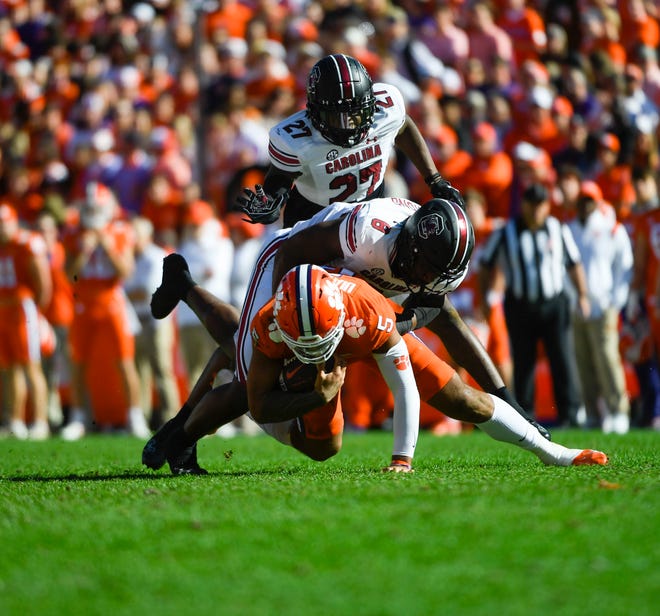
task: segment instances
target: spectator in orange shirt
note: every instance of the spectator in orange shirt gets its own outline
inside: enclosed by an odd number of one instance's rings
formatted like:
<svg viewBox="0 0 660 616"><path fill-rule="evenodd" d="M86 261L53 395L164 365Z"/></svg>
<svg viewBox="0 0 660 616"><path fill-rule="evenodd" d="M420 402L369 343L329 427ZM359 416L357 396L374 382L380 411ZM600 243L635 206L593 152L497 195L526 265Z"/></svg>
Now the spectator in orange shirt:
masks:
<svg viewBox="0 0 660 616"><path fill-rule="evenodd" d="M432 132L426 131L430 151L439 173L459 190L463 190L463 179L472 162L472 157L468 151L459 148L458 137L454 129L445 124L441 124ZM410 187L410 195L420 201L424 201L430 199L430 192L428 187L421 177L417 177Z"/></svg>
<svg viewBox="0 0 660 616"><path fill-rule="evenodd" d="M75 300L75 311L70 331L72 406L68 424L61 429L64 440L77 440L84 436L93 421L97 426L128 427L133 434L142 438L150 434L140 403L139 382L134 362L134 331L135 323L131 323L128 303L121 283L132 271L134 266L132 234L128 225L115 219L119 212L119 206L109 188L97 183L90 183L80 210L80 226L65 237L66 255L66 272L73 284ZM111 368L115 367L120 377L127 409L117 409L101 420L96 408L100 384L87 377L92 369L91 364L107 360ZM93 406L93 417L88 417L84 409L87 398ZM104 379L110 379L108 372L103 370ZM103 353L102 357L97 354L100 348Z"/></svg>
<svg viewBox="0 0 660 616"><path fill-rule="evenodd" d="M603 133L599 140L597 150L597 168L594 179L602 191L604 200L612 204L616 211L618 220L624 223L629 216L632 206L635 200L635 196L630 165L623 163L619 163L620 142L617 136L612 133Z"/></svg>
<svg viewBox="0 0 660 616"><path fill-rule="evenodd" d="M246 3L235 0L220 0L215 3L216 7L214 11L206 15L205 22L205 27L206 37L213 43L218 43L224 41L229 37L244 38L246 34L248 22L254 17L254 11Z"/></svg>
<svg viewBox="0 0 660 616"><path fill-rule="evenodd" d="M518 122L514 128L507 134L504 145L506 150L510 152L513 146L520 141L525 141L545 150L550 154L557 152L566 144L566 138L559 131L552 115L552 109L555 98L554 93L546 86L537 85L532 88L528 95L529 112L525 120Z"/></svg>
<svg viewBox="0 0 660 616"><path fill-rule="evenodd" d="M21 59L27 59L29 56L29 49L22 41L17 31L13 26L8 14L2 12L0 15L0 68L5 72L12 62Z"/></svg>
<svg viewBox="0 0 660 616"><path fill-rule="evenodd" d="M8 374L6 399L10 414L10 431L16 438L42 440L50 435L47 414L47 387L41 364L39 321L39 311L50 302L52 284L46 256L46 249L43 239L35 233L20 229L17 211L8 202L0 202L0 300L0 368ZM29 431L26 425L26 406L28 398L28 387L32 397L34 422Z"/></svg>
<svg viewBox="0 0 660 616"><path fill-rule="evenodd" d="M621 39L626 46L628 53L632 52L637 44L642 44L653 48L657 48L660 44L660 27L658 23L658 15L652 15L649 11L644 0L617 0L617 8L622 20Z"/></svg>
<svg viewBox="0 0 660 616"><path fill-rule="evenodd" d="M147 187L146 196L141 208L140 215L148 219L154 227L154 242L164 248L174 248L178 243L180 229L182 222L183 192L173 188L164 173L154 173L151 178Z"/></svg>
<svg viewBox="0 0 660 616"><path fill-rule="evenodd" d="M491 123L482 122L473 128L473 163L466 171L463 177L463 184L466 188L472 188L482 193L488 205L488 215L490 216L506 218L509 214L511 184L513 179L513 166L511 158L505 152L497 151L497 133Z"/></svg>
<svg viewBox="0 0 660 616"><path fill-rule="evenodd" d="M543 20L535 8L526 5L526 0L506 0L504 8L500 13L496 21L497 25L508 34L512 41L515 63L518 67L526 60L531 59L538 60L540 55L545 52L547 44L547 37Z"/></svg>
<svg viewBox="0 0 660 616"><path fill-rule="evenodd" d="M1 197L3 201L11 205L16 211L20 220L29 223L34 222L43 205L43 197L37 190L38 186L33 179L28 169L19 161L8 166L6 172L6 192Z"/></svg>
<svg viewBox="0 0 660 616"><path fill-rule="evenodd" d="M582 19L582 40L580 50L587 56L597 52L603 52L606 56L620 71L625 66L627 55L625 48L620 42L621 19L619 15L615 10L608 7L600 7L592 6L584 13Z"/></svg>
<svg viewBox="0 0 660 616"><path fill-rule="evenodd" d="M286 51L282 44L272 40L265 40L249 51L251 55L250 69L246 77L245 85L248 105L253 106L261 110L265 108L276 90L280 88L292 89L294 85L294 79L285 61Z"/></svg>
<svg viewBox="0 0 660 616"><path fill-rule="evenodd" d="M463 180L466 173L472 163L472 157L467 150L459 148L458 138L454 130L446 125L442 125L439 129L436 135L437 143L437 155L434 160L440 174L451 183L456 185L460 190L463 184Z"/></svg>

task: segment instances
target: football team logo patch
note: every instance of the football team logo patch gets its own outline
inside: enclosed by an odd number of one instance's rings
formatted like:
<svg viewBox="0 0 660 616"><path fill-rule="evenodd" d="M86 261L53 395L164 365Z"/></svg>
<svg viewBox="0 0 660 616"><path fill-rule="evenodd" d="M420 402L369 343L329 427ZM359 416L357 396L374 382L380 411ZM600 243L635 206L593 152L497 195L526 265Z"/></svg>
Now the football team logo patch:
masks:
<svg viewBox="0 0 660 616"><path fill-rule="evenodd" d="M399 356L394 359L394 364L397 370L403 371L407 370L410 365L409 356L405 355L403 356Z"/></svg>
<svg viewBox="0 0 660 616"><path fill-rule="evenodd" d="M417 227L419 236L426 240L431 236L440 236L444 230L445 226L444 219L440 217L437 213L430 213L419 220Z"/></svg>
<svg viewBox="0 0 660 616"><path fill-rule="evenodd" d="M356 339L358 338L366 332L366 327L364 324L364 320L354 316L346 319L344 323L345 333L350 337Z"/></svg>

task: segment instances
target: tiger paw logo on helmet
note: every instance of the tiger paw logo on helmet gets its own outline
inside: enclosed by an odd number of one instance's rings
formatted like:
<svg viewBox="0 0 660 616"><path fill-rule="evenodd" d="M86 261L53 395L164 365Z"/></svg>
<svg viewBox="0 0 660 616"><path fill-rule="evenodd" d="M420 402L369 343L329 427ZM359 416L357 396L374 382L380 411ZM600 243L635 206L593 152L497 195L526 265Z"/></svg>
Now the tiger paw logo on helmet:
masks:
<svg viewBox="0 0 660 616"><path fill-rule="evenodd" d="M325 290L327 294L328 292L327 299L328 305L334 309L339 310L343 309L343 295L339 287L339 286L335 280L327 280Z"/></svg>
<svg viewBox="0 0 660 616"><path fill-rule="evenodd" d="M344 323L345 333L352 338L356 339L365 333L366 329L363 319L354 316L346 319Z"/></svg>
<svg viewBox="0 0 660 616"><path fill-rule="evenodd" d="M284 293L282 289L278 288L275 295L274 299L273 310L273 317L277 317L282 308L282 301L284 297Z"/></svg>
<svg viewBox="0 0 660 616"><path fill-rule="evenodd" d="M282 343L283 339L275 321L274 320L269 323L268 328L268 335L271 340L276 343Z"/></svg>

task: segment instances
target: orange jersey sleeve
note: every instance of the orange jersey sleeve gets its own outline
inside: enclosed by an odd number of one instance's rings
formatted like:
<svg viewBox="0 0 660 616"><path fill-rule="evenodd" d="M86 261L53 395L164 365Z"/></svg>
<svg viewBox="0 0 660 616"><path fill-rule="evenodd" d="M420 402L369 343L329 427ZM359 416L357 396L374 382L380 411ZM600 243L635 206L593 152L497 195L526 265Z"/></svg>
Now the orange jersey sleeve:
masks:
<svg viewBox="0 0 660 616"><path fill-rule="evenodd" d="M37 234L24 230L20 230L14 239L0 247L0 301L7 303L18 302L22 299L29 297L34 298L35 289L33 287L34 283L31 269L34 259L41 256L45 256L46 248L44 240Z"/></svg>

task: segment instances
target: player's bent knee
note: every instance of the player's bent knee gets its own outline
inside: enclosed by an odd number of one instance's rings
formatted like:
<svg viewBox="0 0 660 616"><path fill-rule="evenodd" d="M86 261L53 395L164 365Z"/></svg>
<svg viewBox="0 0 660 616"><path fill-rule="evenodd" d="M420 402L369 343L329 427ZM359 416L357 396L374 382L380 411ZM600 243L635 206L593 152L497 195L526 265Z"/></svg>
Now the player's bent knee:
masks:
<svg viewBox="0 0 660 616"><path fill-rule="evenodd" d="M292 442L293 446L314 461L322 462L336 455L341 450L342 444L342 440L340 435L335 435L328 439L310 439L298 434L297 437L292 432Z"/></svg>

